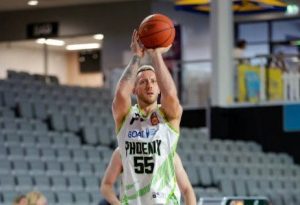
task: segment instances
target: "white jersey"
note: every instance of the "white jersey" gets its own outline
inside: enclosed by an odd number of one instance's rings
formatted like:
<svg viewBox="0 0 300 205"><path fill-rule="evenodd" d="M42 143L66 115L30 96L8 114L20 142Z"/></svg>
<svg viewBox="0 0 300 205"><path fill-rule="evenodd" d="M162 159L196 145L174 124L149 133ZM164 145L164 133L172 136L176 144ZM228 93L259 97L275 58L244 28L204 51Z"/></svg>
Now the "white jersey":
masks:
<svg viewBox="0 0 300 205"><path fill-rule="evenodd" d="M119 149L121 154L123 169L121 191L121 203L125 205L155 205L159 204L170 205L176 205L180 204L180 192L177 185L174 164L174 156L179 135L168 123L165 119L163 114L158 107L156 110L151 113L147 117L143 117L137 104L131 108L120 129L117 136Z"/></svg>

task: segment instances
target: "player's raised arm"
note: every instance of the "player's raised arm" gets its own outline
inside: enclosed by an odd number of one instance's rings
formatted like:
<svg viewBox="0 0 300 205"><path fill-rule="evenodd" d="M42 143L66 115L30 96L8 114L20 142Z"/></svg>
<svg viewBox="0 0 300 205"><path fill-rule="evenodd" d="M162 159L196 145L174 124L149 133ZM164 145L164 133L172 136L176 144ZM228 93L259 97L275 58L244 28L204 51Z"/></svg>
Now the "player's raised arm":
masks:
<svg viewBox="0 0 300 205"><path fill-rule="evenodd" d="M139 68L141 58L143 57L144 52L138 41L138 35L136 30L134 30L132 37L131 45L130 45L133 56L130 62L126 68L125 69L117 85L115 95L113 101L112 107L113 115L115 122L116 129L119 129L123 120L127 113L131 105L131 98L130 96L134 88L135 81L138 68Z"/></svg>
<svg viewBox="0 0 300 205"><path fill-rule="evenodd" d="M177 94L177 90L175 84L169 71L165 64L164 60L163 59L162 54L166 52L170 49L171 46L164 48L149 49L147 50L149 54L151 57L153 65L155 69L157 80L161 93L161 105L164 112L169 121L174 123L175 127L179 128L180 118L181 120L182 109Z"/></svg>

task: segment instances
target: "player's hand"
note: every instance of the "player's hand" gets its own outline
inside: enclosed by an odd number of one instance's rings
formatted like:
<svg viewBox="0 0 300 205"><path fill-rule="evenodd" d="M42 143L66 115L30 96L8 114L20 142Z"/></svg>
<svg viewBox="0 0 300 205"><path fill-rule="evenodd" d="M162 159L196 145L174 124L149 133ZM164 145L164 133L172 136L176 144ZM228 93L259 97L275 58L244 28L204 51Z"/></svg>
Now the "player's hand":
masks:
<svg viewBox="0 0 300 205"><path fill-rule="evenodd" d="M149 54L150 55L154 55L152 54L158 53L162 54L168 52L169 50L172 46L172 44L167 47L161 47L153 49L147 49L147 51Z"/></svg>
<svg viewBox="0 0 300 205"><path fill-rule="evenodd" d="M136 29L133 32L132 36L131 45L130 44L131 50L134 54L139 56L142 57L144 56L144 48L142 44L140 43L138 33Z"/></svg>

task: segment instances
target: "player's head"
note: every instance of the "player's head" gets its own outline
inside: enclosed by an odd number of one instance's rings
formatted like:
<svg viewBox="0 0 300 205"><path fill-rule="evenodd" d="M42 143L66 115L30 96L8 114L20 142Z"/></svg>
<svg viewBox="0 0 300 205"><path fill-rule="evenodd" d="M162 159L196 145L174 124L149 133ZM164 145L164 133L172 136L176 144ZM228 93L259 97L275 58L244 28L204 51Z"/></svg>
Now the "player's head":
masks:
<svg viewBox="0 0 300 205"><path fill-rule="evenodd" d="M48 204L47 201L46 197L42 194L43 193L32 191L34 192L29 192L26 196L28 204L26 205L46 205Z"/></svg>
<svg viewBox="0 0 300 205"><path fill-rule="evenodd" d="M136 95L139 102L147 104L152 104L156 102L160 91L157 83L155 71L153 67L149 65L143 65L138 69L134 90L134 94Z"/></svg>
<svg viewBox="0 0 300 205"><path fill-rule="evenodd" d="M27 199L25 195L21 195L17 196L14 200L13 205L27 205Z"/></svg>

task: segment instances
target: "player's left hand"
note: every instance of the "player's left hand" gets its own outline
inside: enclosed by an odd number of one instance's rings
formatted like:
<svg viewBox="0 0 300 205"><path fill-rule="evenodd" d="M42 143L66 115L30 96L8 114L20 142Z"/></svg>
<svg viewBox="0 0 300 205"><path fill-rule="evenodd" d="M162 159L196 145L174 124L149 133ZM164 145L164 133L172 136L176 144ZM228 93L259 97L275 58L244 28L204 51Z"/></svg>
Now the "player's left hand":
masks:
<svg viewBox="0 0 300 205"><path fill-rule="evenodd" d="M161 47L153 49L147 49L147 52L151 55L155 53L159 53L162 54L168 52L169 50L172 46L172 44L167 47Z"/></svg>

